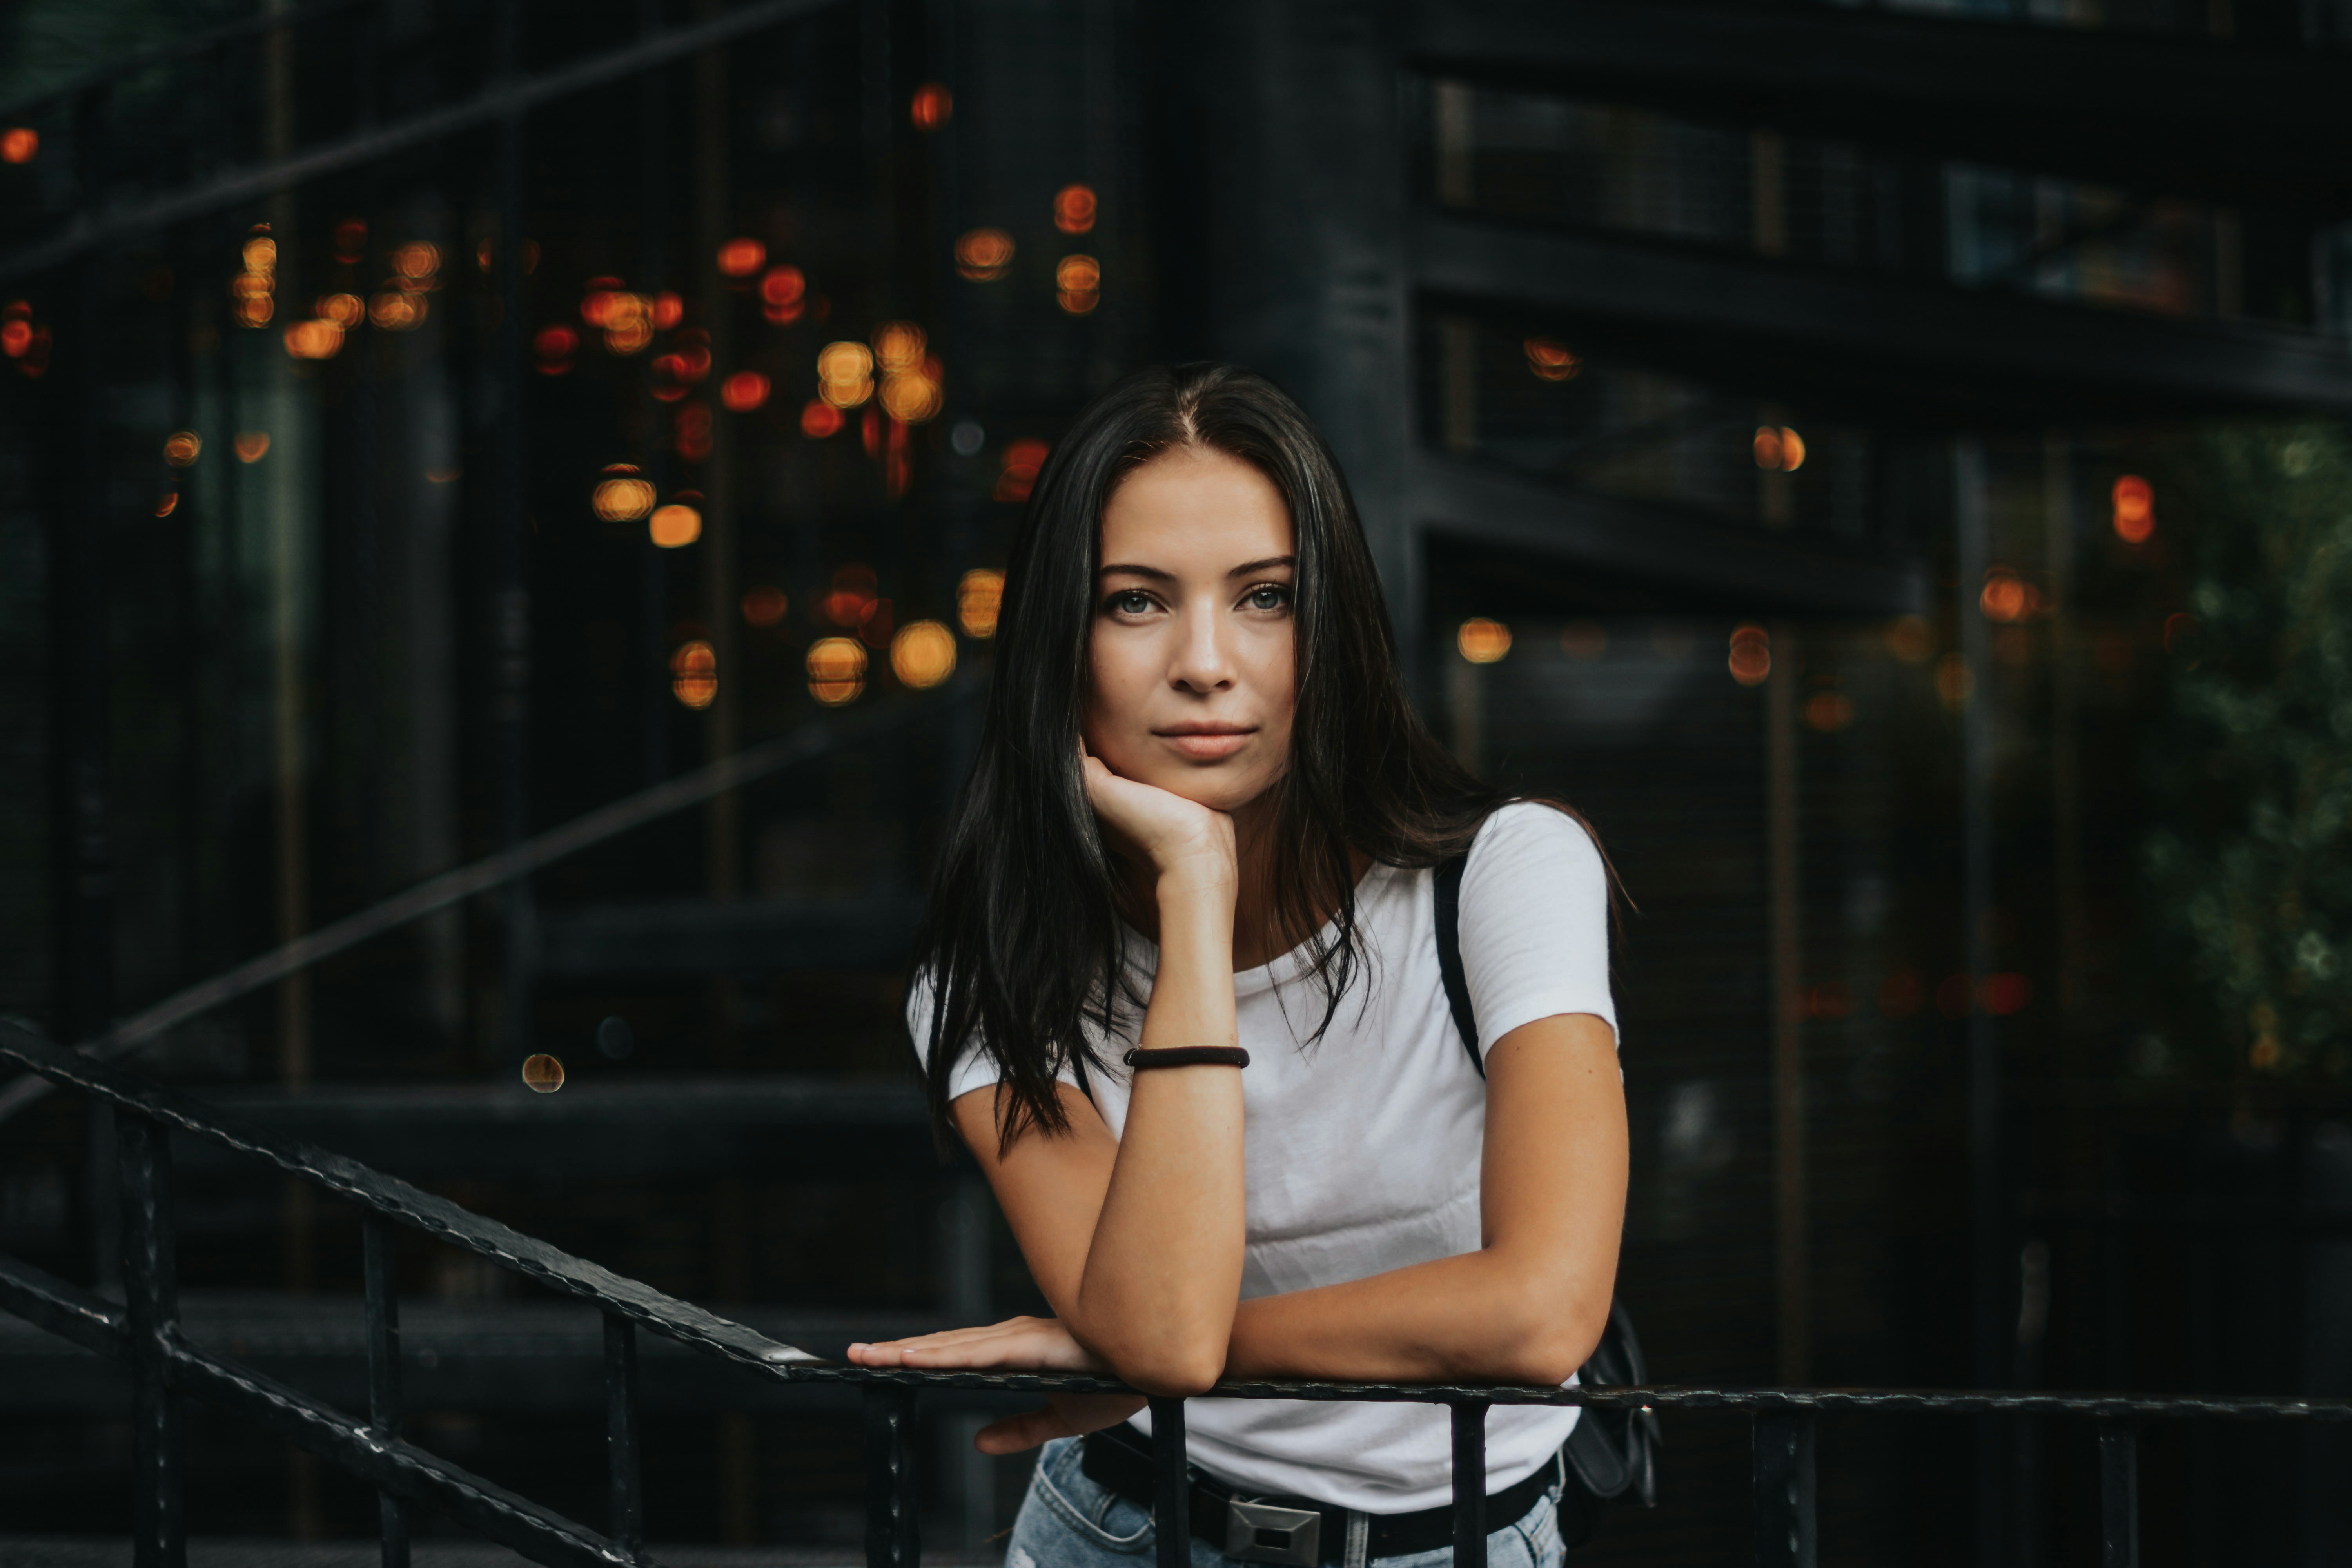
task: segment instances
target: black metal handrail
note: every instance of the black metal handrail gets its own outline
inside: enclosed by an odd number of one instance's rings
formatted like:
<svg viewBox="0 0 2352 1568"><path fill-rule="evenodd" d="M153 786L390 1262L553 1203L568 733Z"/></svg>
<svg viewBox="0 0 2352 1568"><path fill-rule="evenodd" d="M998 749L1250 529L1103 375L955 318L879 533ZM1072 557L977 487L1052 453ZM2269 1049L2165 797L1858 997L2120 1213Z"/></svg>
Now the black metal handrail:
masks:
<svg viewBox="0 0 2352 1568"><path fill-rule="evenodd" d="M0 1058L113 1109L121 1163L125 1300L120 1307L22 1262L0 1255L0 1307L88 1349L131 1363L134 1403L134 1539L138 1568L185 1568L176 1394L190 1394L261 1425L373 1484L379 1494L384 1568L406 1568L409 1508L427 1507L534 1562L570 1568L644 1563L635 1331L641 1326L775 1381L858 1384L865 1390L868 1568L915 1568L919 1555L912 1431L918 1394L926 1388L1051 1393L1137 1393L1117 1380L1085 1374L859 1368L826 1361L582 1259L341 1155L265 1135L125 1068L69 1050L0 1019ZM604 1312L610 1508L604 1533L577 1523L404 1441L397 1297L393 1270L394 1226L410 1227L595 1305ZM1217 1384L1219 1398L1434 1403L1449 1407L1453 1434L1454 1564L1485 1568L1485 1416L1495 1405L1747 1410L1755 1415L1755 1536L1759 1565L1809 1564L1813 1557L1813 1419L1821 1411L1949 1415L2067 1415L2098 1423L2106 1568L2137 1564L2137 1430L2145 1420L2352 1421L2352 1401L1957 1391L1654 1386L1619 1388L1254 1380ZM199 1137L325 1190L362 1208L371 1408L364 1423L195 1344L178 1330L169 1133ZM1191 1542L1183 1399L1152 1396L1158 1568L1186 1568Z"/></svg>

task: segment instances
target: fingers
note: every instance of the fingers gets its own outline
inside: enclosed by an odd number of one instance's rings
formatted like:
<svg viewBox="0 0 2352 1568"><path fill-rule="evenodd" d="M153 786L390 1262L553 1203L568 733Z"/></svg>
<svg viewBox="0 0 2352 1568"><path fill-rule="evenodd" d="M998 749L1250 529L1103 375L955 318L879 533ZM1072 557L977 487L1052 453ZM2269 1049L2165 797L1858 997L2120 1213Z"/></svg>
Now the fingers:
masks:
<svg viewBox="0 0 2352 1568"><path fill-rule="evenodd" d="M966 1369L1008 1366L1053 1371L1087 1371L1091 1361L1062 1325L1054 1320L1024 1317L992 1325L948 1331L888 1342L855 1343L848 1348L848 1360L856 1366Z"/></svg>
<svg viewBox="0 0 2352 1568"><path fill-rule="evenodd" d="M986 1426L975 1436L975 1447L983 1454L1001 1455L1023 1452L1055 1438L1074 1436L1116 1425L1143 1408L1144 1399L1129 1395L1055 1395L1047 1406L1009 1417Z"/></svg>
<svg viewBox="0 0 2352 1568"><path fill-rule="evenodd" d="M1008 1417L983 1427L974 1437L974 1447L982 1454L1001 1456L1024 1452L1056 1437L1076 1435L1051 1406Z"/></svg>

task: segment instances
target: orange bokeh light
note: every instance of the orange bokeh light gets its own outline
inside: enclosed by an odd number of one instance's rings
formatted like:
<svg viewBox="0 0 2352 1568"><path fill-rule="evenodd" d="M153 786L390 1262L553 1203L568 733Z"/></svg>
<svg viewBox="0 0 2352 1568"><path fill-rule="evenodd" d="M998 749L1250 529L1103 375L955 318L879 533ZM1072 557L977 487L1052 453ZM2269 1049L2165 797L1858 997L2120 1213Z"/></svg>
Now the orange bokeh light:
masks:
<svg viewBox="0 0 2352 1568"><path fill-rule="evenodd" d="M173 434L165 440L163 451L166 460L171 466L183 468L192 466L197 459L201 452L203 444L201 437L193 431L184 430Z"/></svg>
<svg viewBox="0 0 2352 1568"><path fill-rule="evenodd" d="M1066 234L1076 235L1089 232L1095 226L1097 214L1097 199L1092 188L1083 184L1072 184L1060 190L1054 199L1054 218L1056 228Z"/></svg>
<svg viewBox="0 0 2352 1568"><path fill-rule="evenodd" d="M1083 253L1064 257L1057 265L1055 273L1058 302L1066 312L1076 315L1091 313L1099 300L1100 269L1098 260Z"/></svg>
<svg viewBox="0 0 2352 1568"><path fill-rule="evenodd" d="M853 700L862 692L867 663L866 650L857 640L844 636L822 638L810 647L805 661L809 689L818 701L828 706L838 706Z"/></svg>
<svg viewBox="0 0 2352 1568"><path fill-rule="evenodd" d="M657 330L668 331L677 326L683 316L683 303L681 296L674 292L663 291L653 295L651 309L653 324Z"/></svg>
<svg viewBox="0 0 2352 1568"><path fill-rule="evenodd" d="M968 231L959 237L954 247L955 259L960 275L971 281L992 281L1003 276L1015 254L1014 243L1011 236L1001 228L981 227Z"/></svg>
<svg viewBox="0 0 2352 1568"><path fill-rule="evenodd" d="M643 478L633 465L617 464L609 466L592 493L592 506L599 519L608 521L634 521L647 516L654 508L656 494L654 486Z"/></svg>
<svg viewBox="0 0 2352 1568"><path fill-rule="evenodd" d="M2117 536L2128 544L2143 544L2154 532L2152 486L2139 476L2126 475L2116 479L2112 489L2113 527Z"/></svg>
<svg viewBox="0 0 2352 1568"><path fill-rule="evenodd" d="M1523 350L1531 373L1540 379L1551 382L1561 382L1574 378L1580 371L1581 360L1565 345L1554 339L1538 336L1525 339Z"/></svg>
<svg viewBox="0 0 2352 1568"><path fill-rule="evenodd" d="M696 508L680 502L675 502L655 509L648 521L648 532L651 542L660 548L674 549L691 544L698 539L701 530L701 515Z"/></svg>
<svg viewBox="0 0 2352 1568"><path fill-rule="evenodd" d="M772 323L787 324L799 319L805 310L806 281L804 274L796 267L784 265L772 268L762 277L760 286L763 316Z"/></svg>
<svg viewBox="0 0 2352 1568"><path fill-rule="evenodd" d="M681 704L695 710L708 709L716 699L718 686L715 652L708 641L695 639L683 644L674 652L671 661L674 695Z"/></svg>
<svg viewBox="0 0 2352 1568"><path fill-rule="evenodd" d="M321 360L332 357L340 351L344 335L342 328L334 321L321 319L312 319L298 322L288 328L284 335L285 349L290 357L307 360Z"/></svg>
<svg viewBox="0 0 2352 1568"><path fill-rule="evenodd" d="M1769 636L1762 626L1748 622L1738 626L1731 634L1727 664L1730 674L1740 685L1754 686L1760 684L1770 675L1771 660Z"/></svg>
<svg viewBox="0 0 2352 1568"><path fill-rule="evenodd" d="M178 504L179 497L176 491L165 493L159 500L154 510L154 514L158 519L171 516Z"/></svg>
<svg viewBox="0 0 2352 1568"><path fill-rule="evenodd" d="M767 250L763 242L752 237L737 237L727 241L719 247L716 263L721 274L732 278L746 278L757 272L766 264Z"/></svg>
<svg viewBox="0 0 2352 1568"><path fill-rule="evenodd" d="M441 265L441 252L431 242L413 241L398 246L392 254L393 267L399 278L414 284L426 284L436 276Z"/></svg>
<svg viewBox="0 0 2352 1568"><path fill-rule="evenodd" d="M957 599L958 619L966 635L978 639L989 639L996 634L1000 615L1004 579L1002 572L983 568L966 571L959 582Z"/></svg>
<svg viewBox="0 0 2352 1568"><path fill-rule="evenodd" d="M1465 659L1475 664L1491 664L1498 661L1507 654L1512 645L1513 636L1507 625L1486 617L1473 617L1463 622L1457 630L1457 649Z"/></svg>
<svg viewBox="0 0 2352 1568"><path fill-rule="evenodd" d="M421 297L394 290L387 290L375 295L369 304L369 319L375 327L384 331L398 331L413 330L422 324L426 315L426 301Z"/></svg>
<svg viewBox="0 0 2352 1568"><path fill-rule="evenodd" d="M365 306L355 294L338 292L320 296L314 302L315 314L346 331L358 327L365 319Z"/></svg>
<svg viewBox="0 0 2352 1568"><path fill-rule="evenodd" d="M951 117L953 105L951 93L944 84L929 82L918 87L911 98L909 112L910 122L918 131L927 132L937 131L947 123Z"/></svg>
<svg viewBox="0 0 2352 1568"><path fill-rule="evenodd" d="M1752 448L1756 465L1764 469L1793 472L1801 467L1806 458L1807 449L1802 437L1792 427L1759 426L1753 437Z"/></svg>
<svg viewBox="0 0 2352 1568"><path fill-rule="evenodd" d="M823 439L838 433L845 424L845 417L839 409L821 398L810 400L803 407L800 421L802 432L814 438Z"/></svg>
<svg viewBox="0 0 2352 1568"><path fill-rule="evenodd" d="M2024 619L2033 607L2035 595L2031 586L2012 569L1995 566L1988 571L1979 597L1980 609L1988 618L2003 623L2012 623Z"/></svg>
<svg viewBox="0 0 2352 1568"><path fill-rule="evenodd" d="M927 341L926 334L920 327L909 322L891 321L877 328L873 336L876 361L885 374L903 372L918 368L921 363Z"/></svg>
<svg viewBox="0 0 2352 1568"><path fill-rule="evenodd" d="M762 373L746 370L731 374L722 382L720 391L721 403L730 411L740 413L754 410L764 405L769 398L771 388L770 379Z"/></svg>
<svg viewBox="0 0 2352 1568"><path fill-rule="evenodd" d="M22 164L31 162L37 153L40 139L37 132L30 127L11 127L0 135L0 161L12 164Z"/></svg>
<svg viewBox="0 0 2352 1568"><path fill-rule="evenodd" d="M258 461L267 454L271 444L270 437L266 432L241 432L234 437L233 447L240 461L249 464Z"/></svg>
<svg viewBox="0 0 2352 1568"><path fill-rule="evenodd" d="M890 640L889 656L892 671L902 685L918 689L928 689L944 682L954 671L958 657L953 633L937 620L920 620L900 628Z"/></svg>

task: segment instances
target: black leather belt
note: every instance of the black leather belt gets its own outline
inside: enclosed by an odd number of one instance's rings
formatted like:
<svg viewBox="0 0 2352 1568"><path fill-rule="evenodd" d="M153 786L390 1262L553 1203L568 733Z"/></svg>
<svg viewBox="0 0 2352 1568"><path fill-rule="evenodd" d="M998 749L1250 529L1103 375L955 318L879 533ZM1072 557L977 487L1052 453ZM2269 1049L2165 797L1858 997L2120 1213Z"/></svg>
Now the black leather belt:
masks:
<svg viewBox="0 0 2352 1568"><path fill-rule="evenodd" d="M1192 1468L1189 1512L1192 1533L1240 1561L1300 1565L1342 1562L1345 1552L1348 1510L1291 1496L1250 1497ZM1150 1440L1125 1423L1087 1435L1083 1446L1081 1472L1104 1488L1149 1510L1153 1499L1153 1468ZM1401 1556L1453 1545L1453 1510L1449 1504L1402 1514L1370 1514L1367 1559ZM1486 1522L1490 1531L1518 1521L1545 1494L1556 1478L1556 1467L1547 1464L1521 1481L1486 1498Z"/></svg>

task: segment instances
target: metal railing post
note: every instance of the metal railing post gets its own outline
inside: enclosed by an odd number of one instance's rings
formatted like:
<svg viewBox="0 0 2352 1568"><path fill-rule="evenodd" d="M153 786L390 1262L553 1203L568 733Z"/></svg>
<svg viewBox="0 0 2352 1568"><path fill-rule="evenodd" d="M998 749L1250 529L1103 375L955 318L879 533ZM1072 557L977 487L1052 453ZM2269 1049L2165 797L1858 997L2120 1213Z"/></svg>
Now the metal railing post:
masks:
<svg viewBox="0 0 2352 1568"><path fill-rule="evenodd" d="M635 1559L643 1550L643 1505L638 1410L637 1346L634 1321L608 1312L604 1318L610 1491L609 1535Z"/></svg>
<svg viewBox="0 0 2352 1568"><path fill-rule="evenodd" d="M1451 1405L1454 1548L1454 1568L1486 1568L1488 1523L1486 1518L1486 1426L1489 1405L1484 1401L1467 1401Z"/></svg>
<svg viewBox="0 0 2352 1568"><path fill-rule="evenodd" d="M1153 1505L1157 1568L1189 1568L1191 1558L1190 1485L1186 1445L1185 1406L1182 1398L1153 1396L1149 1401L1152 1429L1154 1484Z"/></svg>
<svg viewBox="0 0 2352 1568"><path fill-rule="evenodd" d="M917 1394L915 1388L871 1383L864 1390L866 1461L867 1494L866 1550L867 1568L917 1568L919 1555L919 1510L914 1467L914 1419Z"/></svg>
<svg viewBox="0 0 2352 1568"><path fill-rule="evenodd" d="M121 1174L123 1279L133 1392L134 1518L134 1568L186 1568L181 1435L168 1373L167 1346L177 1329L176 1279L168 1136L163 1128L139 1116L117 1113L117 1140Z"/></svg>
<svg viewBox="0 0 2352 1568"><path fill-rule="evenodd" d="M2139 1519L2137 1473L2138 1424L2129 1420L2105 1420L2099 1425L2102 1520L2102 1568L2139 1568Z"/></svg>
<svg viewBox="0 0 2352 1568"><path fill-rule="evenodd" d="M1755 1558L1758 1568L1813 1568L1816 1561L1814 1416L1810 1411L1769 1411L1758 1414L1753 1423L1755 1507Z"/></svg>
<svg viewBox="0 0 2352 1568"><path fill-rule="evenodd" d="M362 1226L367 1355L369 1363L369 1425L373 1433L385 1442L398 1441L404 1413L395 1256L396 1231L391 1220L373 1214L363 1216ZM382 1568L410 1568L409 1520L400 1500L388 1492L378 1491Z"/></svg>

